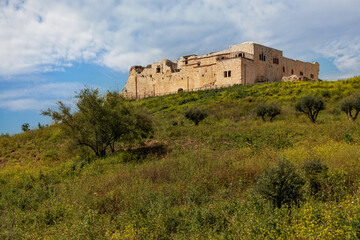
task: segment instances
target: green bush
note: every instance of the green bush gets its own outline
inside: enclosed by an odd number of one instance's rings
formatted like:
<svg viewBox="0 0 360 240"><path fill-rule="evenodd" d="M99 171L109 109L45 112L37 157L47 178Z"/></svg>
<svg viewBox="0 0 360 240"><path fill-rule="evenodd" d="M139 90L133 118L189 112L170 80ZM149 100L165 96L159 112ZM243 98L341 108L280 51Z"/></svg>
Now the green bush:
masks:
<svg viewBox="0 0 360 240"><path fill-rule="evenodd" d="M30 131L30 127L29 123L26 123L22 124L21 128L23 132L25 132Z"/></svg>
<svg viewBox="0 0 360 240"><path fill-rule="evenodd" d="M295 167L287 160L280 160L276 165L266 170L259 178L256 184L255 189L261 196L272 203L274 207L280 208L284 204L289 205L295 203L299 201L303 198L302 191L302 187L305 183L303 179L296 171Z"/></svg>
<svg viewBox="0 0 360 240"><path fill-rule="evenodd" d="M316 160L312 160L305 162L303 167L307 181L307 185L308 193L312 196L316 198L323 198L324 196L323 192L326 182L325 183L326 180L328 168L326 164L322 163L319 159L314 159Z"/></svg>
<svg viewBox="0 0 360 240"><path fill-rule="evenodd" d="M194 123L197 127L201 121L205 119L208 115L207 111L204 109L196 107L191 107L184 112L184 116L188 119L194 122Z"/></svg>

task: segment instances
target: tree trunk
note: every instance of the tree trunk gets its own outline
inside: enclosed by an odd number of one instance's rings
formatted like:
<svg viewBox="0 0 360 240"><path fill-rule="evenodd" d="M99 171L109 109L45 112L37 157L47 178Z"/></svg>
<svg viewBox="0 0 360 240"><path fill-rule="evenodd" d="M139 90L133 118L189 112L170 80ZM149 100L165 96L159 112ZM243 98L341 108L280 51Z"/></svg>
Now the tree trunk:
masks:
<svg viewBox="0 0 360 240"><path fill-rule="evenodd" d="M111 143L110 142L110 147L113 154L115 151L114 147L115 143L115 142Z"/></svg>
<svg viewBox="0 0 360 240"><path fill-rule="evenodd" d="M100 155L98 156L102 157L106 156L106 150L104 149L102 150L100 150Z"/></svg>

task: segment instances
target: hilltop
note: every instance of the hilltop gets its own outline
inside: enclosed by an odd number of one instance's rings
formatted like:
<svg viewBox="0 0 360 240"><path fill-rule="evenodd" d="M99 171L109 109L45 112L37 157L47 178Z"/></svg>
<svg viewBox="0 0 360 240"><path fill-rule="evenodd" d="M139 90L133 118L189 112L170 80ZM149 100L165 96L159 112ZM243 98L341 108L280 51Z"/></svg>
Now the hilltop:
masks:
<svg viewBox="0 0 360 240"><path fill-rule="evenodd" d="M360 76L349 79L332 82L283 82L245 86L240 85L227 88L177 94L129 101L136 106L146 107L155 119L155 135L141 144L124 148L119 145L115 153L109 153L105 158L97 158L90 152L73 148L68 144L59 124L11 136L5 135L0 137L0 239L36 239L40 238L63 239L214 239L272 239L276 237L307 239L354 239L360 236L360 198L358 194L360 174L360 144L359 119L354 122L349 121L339 107L344 98L360 92ZM303 187L303 199L289 207L275 208L256 192L256 184L266 170L274 166L282 159L287 159L306 183ZM321 111L315 124L310 123L304 114L295 111L294 106L298 99L307 95L319 96L325 101L326 109ZM271 122L264 122L254 114L255 107L264 102L277 102L283 112ZM184 117L183 112L193 106L207 109L209 116L197 126ZM309 175L306 168L310 164L319 163L320 169ZM319 187L314 195L314 184Z"/></svg>

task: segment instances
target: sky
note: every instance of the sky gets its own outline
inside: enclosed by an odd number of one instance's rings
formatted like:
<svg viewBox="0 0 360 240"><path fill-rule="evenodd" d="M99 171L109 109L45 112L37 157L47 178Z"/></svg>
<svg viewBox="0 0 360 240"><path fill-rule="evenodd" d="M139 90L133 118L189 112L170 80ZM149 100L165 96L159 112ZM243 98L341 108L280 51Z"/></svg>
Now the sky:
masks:
<svg viewBox="0 0 360 240"><path fill-rule="evenodd" d="M41 116L41 111L50 108L56 108L56 101L62 101L72 105L74 95L85 87L99 88L101 92L112 91L121 91L126 82L130 67L134 65L147 65L165 58L175 60L182 56L192 54L203 54L227 49L231 45L249 41L257 43L282 50L285 57L311 62L316 61L320 63L320 78L326 80L336 80L360 75L360 0L190 0L0 0L0 133L15 134L21 132L22 123L29 123L31 129L36 129L39 124L51 124L50 118Z"/></svg>

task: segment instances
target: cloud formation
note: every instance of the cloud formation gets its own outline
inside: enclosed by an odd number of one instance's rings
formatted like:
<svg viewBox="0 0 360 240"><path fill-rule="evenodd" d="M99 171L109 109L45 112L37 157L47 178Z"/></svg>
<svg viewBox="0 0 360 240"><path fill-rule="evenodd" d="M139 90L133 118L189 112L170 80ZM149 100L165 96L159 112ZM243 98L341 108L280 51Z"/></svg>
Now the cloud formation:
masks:
<svg viewBox="0 0 360 240"><path fill-rule="evenodd" d="M345 36L338 39L324 43L324 45L320 47L318 51L324 56L328 58L334 59L334 63L341 72L346 73L353 73L353 76L357 71L357 74L360 74L360 36L356 36L351 38Z"/></svg>
<svg viewBox="0 0 360 240"><path fill-rule="evenodd" d="M284 0L227 0L171 1L161 0L147 1L143 0L101 1L69 0L48 1L44 0L9 0L0 2L0 75L4 76L56 70L71 63L91 62L126 73L131 65L144 65L165 58L177 59L179 56L193 53L200 54L225 49L230 45L248 41L253 41L284 50L284 56L310 61L322 57L332 58L335 65L343 74L359 74L360 57L359 41L360 23L360 2L356 0L321 0L317 1L303 0L288 1Z"/></svg>
<svg viewBox="0 0 360 240"><path fill-rule="evenodd" d="M13 111L19 111L28 110L35 111L39 112L49 107L54 106L59 99L62 99L63 101L71 103L71 101L75 91L77 91L83 88L83 85L78 83L65 82L61 83L44 83L37 85L28 86L11 90L6 90L0 91L0 108L7 109Z"/></svg>

